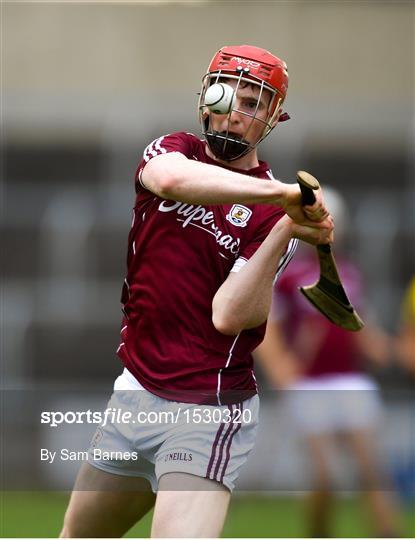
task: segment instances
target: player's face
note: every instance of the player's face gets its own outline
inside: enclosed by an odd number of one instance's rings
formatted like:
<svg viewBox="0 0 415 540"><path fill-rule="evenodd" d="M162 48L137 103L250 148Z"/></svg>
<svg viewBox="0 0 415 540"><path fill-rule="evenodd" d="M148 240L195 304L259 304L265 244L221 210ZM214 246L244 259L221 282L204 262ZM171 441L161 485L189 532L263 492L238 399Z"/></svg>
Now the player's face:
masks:
<svg viewBox="0 0 415 540"><path fill-rule="evenodd" d="M229 130L229 135L233 134L244 139L254 146L259 140L263 133L268 115L268 109L271 98L271 93L267 90L263 90L262 94L259 86L242 82L238 88L234 110L230 114L220 114L210 113L210 124L213 129L219 132L225 133ZM227 79L225 82L235 88L237 85L237 81L233 79ZM252 119L255 114L255 120Z"/></svg>

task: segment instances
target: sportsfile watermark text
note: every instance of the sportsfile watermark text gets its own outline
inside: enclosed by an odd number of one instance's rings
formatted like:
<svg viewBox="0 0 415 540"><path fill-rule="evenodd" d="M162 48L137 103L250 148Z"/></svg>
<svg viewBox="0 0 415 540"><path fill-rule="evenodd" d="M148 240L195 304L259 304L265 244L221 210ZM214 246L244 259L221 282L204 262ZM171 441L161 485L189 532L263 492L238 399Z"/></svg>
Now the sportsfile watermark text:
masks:
<svg viewBox="0 0 415 540"><path fill-rule="evenodd" d="M240 424L242 423L247 424L252 422L252 412L247 408L243 410L232 410L225 408L195 408L195 407L183 409L180 407L173 411L141 411L134 413L118 408L108 408L103 411L93 411L89 409L85 411L42 411L40 415L40 422L51 427L56 427L67 424L99 424L102 428L109 424L177 424L181 423L192 424L217 424L226 423Z"/></svg>

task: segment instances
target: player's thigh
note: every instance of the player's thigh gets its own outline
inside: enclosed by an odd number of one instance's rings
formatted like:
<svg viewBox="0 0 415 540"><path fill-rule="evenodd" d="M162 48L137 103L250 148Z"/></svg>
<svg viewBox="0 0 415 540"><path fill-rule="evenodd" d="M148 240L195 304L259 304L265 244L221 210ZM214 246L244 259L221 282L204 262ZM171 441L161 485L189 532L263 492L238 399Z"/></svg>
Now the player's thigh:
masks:
<svg viewBox="0 0 415 540"><path fill-rule="evenodd" d="M126 532L143 516L154 506L155 496L151 489L150 483L144 478L124 476L108 473L85 463L81 468L76 481L65 516L61 537L120 537Z"/></svg>
<svg viewBox="0 0 415 540"><path fill-rule="evenodd" d="M215 481L185 473L166 473L159 479L159 489L155 506L151 536L156 538L163 537L218 537L221 533L226 516L230 498L230 491L222 485Z"/></svg>

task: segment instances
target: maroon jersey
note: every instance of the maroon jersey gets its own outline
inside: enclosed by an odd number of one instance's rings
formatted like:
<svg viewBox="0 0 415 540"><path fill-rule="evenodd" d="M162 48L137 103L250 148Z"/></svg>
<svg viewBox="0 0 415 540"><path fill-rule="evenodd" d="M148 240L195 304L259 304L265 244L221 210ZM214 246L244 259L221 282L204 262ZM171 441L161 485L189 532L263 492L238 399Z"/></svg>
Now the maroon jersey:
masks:
<svg viewBox="0 0 415 540"><path fill-rule="evenodd" d="M323 375L356 373L361 371L361 360L355 333L343 329L330 322L309 303L297 288L315 283L319 277L319 264L316 256L313 252L312 256L297 258L280 279L274 291L271 319L278 320L282 323L285 337L302 363L303 374L308 377L314 377ZM337 257L337 263L344 287L353 304L358 307L361 303L362 293L362 287L360 274L355 266L350 262Z"/></svg>
<svg viewBox="0 0 415 540"><path fill-rule="evenodd" d="M136 173L136 199L131 230L129 234L127 263L128 271L122 294L124 317L118 354L125 366L147 390L163 398L199 404L215 404L236 403L255 394L256 389L251 352L263 339L265 326L243 331L237 336L225 336L217 331L212 322L212 299L231 270L236 271L254 254L273 226L283 215L283 210L272 205L206 205L188 204L160 198L146 188L141 182L141 174L146 164L152 157L169 152L179 152L189 159L211 164L219 165L206 155L204 142L192 134L181 132L161 137L147 146ZM261 161L259 166L249 171L236 171L271 181L272 174L267 164ZM292 256L296 243L291 241L279 266L280 273Z"/></svg>

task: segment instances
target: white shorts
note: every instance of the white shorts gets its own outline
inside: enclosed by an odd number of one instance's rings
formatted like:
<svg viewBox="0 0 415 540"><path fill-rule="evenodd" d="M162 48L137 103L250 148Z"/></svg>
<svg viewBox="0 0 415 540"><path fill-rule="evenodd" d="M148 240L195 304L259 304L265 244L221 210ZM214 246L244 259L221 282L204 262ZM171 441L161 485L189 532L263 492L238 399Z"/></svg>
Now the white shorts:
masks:
<svg viewBox="0 0 415 540"><path fill-rule="evenodd" d="M259 399L257 395L238 404L221 406L198 405L171 401L159 397L145 390L131 390L131 373L117 379L112 397L108 403L107 408L113 416L111 421L99 427L93 437L89 451L89 463L94 466L107 472L129 476L144 477L151 483L152 489L156 493L158 481L163 474L173 472L183 472L217 481L232 491L240 471L255 443L259 412Z"/></svg>
<svg viewBox="0 0 415 540"><path fill-rule="evenodd" d="M285 391L283 400L287 413L299 430L306 435L346 431L358 429L366 429L376 427L381 415L381 407L377 385L366 375L358 374L344 375L337 375L323 376L303 379L291 385L289 389Z"/></svg>

